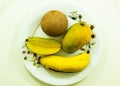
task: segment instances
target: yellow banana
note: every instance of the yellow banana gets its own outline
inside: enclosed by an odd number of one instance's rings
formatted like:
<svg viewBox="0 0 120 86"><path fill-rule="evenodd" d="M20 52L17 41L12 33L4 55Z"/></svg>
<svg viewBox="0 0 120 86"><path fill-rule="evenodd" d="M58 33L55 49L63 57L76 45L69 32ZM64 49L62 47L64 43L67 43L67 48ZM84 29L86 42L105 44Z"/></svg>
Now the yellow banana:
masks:
<svg viewBox="0 0 120 86"><path fill-rule="evenodd" d="M27 47L33 52L37 54L47 55L56 53L57 52L61 49L61 44L57 41L53 39L47 38L36 37L32 37L30 38L26 41L26 43Z"/></svg>
<svg viewBox="0 0 120 86"><path fill-rule="evenodd" d="M67 57L61 56L56 56L54 55L42 57L40 58L40 62L45 68L61 72L77 72L81 71L88 66L88 65L90 61L90 55L85 52L80 54L79 55Z"/></svg>

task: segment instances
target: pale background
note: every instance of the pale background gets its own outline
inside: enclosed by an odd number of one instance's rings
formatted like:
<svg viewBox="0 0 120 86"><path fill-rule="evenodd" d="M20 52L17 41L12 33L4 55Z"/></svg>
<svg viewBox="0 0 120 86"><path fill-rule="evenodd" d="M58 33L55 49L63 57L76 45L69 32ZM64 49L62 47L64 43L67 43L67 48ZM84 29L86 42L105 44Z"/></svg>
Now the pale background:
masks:
<svg viewBox="0 0 120 86"><path fill-rule="evenodd" d="M42 82L33 77L26 69L25 67L19 58L18 50L17 48L18 40L18 36L20 29L21 26L26 17L31 13L37 9L41 7L50 3L58 1L59 0L0 0L0 86L49 86L49 85ZM101 30L104 35L104 39L101 41L103 41L105 46L104 46L103 50L104 52L102 56L101 54L101 59L95 70L85 79L75 84L71 85L72 86L120 86L120 37L120 0L62 0L65 1L72 2L81 5L87 12L91 14L92 18L101 26Z"/></svg>

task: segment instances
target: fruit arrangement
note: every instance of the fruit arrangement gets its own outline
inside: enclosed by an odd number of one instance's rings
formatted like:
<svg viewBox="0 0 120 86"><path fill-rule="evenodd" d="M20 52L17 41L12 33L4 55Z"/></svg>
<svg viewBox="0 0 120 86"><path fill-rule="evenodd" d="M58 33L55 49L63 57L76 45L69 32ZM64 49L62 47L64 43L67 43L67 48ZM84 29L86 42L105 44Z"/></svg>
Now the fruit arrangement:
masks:
<svg viewBox="0 0 120 86"><path fill-rule="evenodd" d="M40 23L41 28L43 32L47 35L48 35L48 38L38 37L34 36L30 37L25 40L25 46L27 49L28 50L27 53L32 55L32 58L26 57L25 55L24 59L27 60L32 61L34 66L39 66L41 65L47 69L53 70L59 72L66 72L68 73L79 72L83 70L89 65L90 61L90 51L91 45L94 45L95 43L96 42L92 43L90 42L95 36L93 32L94 25L89 25L88 23L81 20L82 16L81 15L77 15L76 16L77 12L72 12L68 17L74 21L76 21L76 23L75 23L70 26L68 26L68 20L67 16L63 13L57 10L52 10L43 15L43 16ZM82 51L78 54L73 56L68 56L60 55L56 54L62 51L69 54L76 52L77 50L81 50ZM63 35L60 41L53 39L53 37L59 37L60 36ZM26 51L24 51L21 53L26 53ZM85 48L86 45L89 48Z"/></svg>

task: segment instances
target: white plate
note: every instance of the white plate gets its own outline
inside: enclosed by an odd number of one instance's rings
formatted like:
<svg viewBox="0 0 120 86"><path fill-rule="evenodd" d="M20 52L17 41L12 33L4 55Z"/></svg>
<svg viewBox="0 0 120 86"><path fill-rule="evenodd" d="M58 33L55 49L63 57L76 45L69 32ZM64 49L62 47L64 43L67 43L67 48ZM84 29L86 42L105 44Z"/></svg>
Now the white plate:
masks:
<svg viewBox="0 0 120 86"><path fill-rule="evenodd" d="M102 53L102 35L100 29L95 23L96 22L93 22L89 16L89 14L88 14L79 7L68 5L70 4L61 3L57 3L59 4L54 4L47 6L49 7L45 7L42 9L40 9L35 12L29 16L28 17L25 21L21 29L20 34L19 43L20 57L25 65L29 72L38 79L46 83L54 85L67 85L75 83L85 78L88 74L92 72L98 62L100 57ZM75 73L66 73L56 72L51 70L47 70L44 68L43 67L37 68L34 66L33 65L31 62L24 60L22 52L23 49L22 46L24 43L26 38L27 38L32 35L35 29L38 28L38 27L40 23L41 18L44 14L45 13L48 11L52 10L55 9L59 10L63 12L68 16L70 13L70 12L74 11L78 11L78 13L79 13L84 17L81 19L91 24L94 24L95 26L94 32L95 32L97 36L96 37L96 43L94 47L92 48L91 53L91 60L89 66L81 72ZM45 37L46 37L46 34L43 33L42 30L38 29L37 33L35 34L37 35L39 34L40 36ZM69 21L69 26L73 23L75 22Z"/></svg>

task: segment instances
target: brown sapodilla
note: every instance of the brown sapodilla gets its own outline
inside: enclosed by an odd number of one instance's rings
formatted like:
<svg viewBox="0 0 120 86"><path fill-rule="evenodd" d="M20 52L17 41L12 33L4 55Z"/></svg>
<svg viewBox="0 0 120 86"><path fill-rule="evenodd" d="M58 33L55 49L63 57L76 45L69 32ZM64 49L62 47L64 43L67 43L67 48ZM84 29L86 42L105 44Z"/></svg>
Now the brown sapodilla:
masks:
<svg viewBox="0 0 120 86"><path fill-rule="evenodd" d="M41 25L42 29L47 35L52 36L59 36L65 32L68 26L68 21L66 16L64 16L66 15L61 12L57 10L52 10L48 12L44 14L44 15L41 20Z"/></svg>

